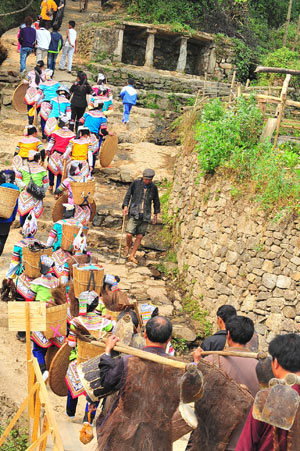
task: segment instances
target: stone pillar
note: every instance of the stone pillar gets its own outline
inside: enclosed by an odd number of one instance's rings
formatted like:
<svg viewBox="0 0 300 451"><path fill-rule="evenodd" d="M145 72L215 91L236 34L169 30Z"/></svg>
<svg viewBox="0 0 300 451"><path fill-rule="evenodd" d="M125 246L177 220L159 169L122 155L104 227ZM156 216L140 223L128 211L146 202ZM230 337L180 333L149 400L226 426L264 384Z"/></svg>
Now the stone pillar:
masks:
<svg viewBox="0 0 300 451"><path fill-rule="evenodd" d="M122 62L123 43L124 33L125 26L123 25L117 25L116 28L116 34L118 31L118 42L116 47L113 53L113 61L116 62Z"/></svg>
<svg viewBox="0 0 300 451"><path fill-rule="evenodd" d="M187 36L183 36L181 37L180 46L180 52L178 60L177 65L176 71L183 72L184 72L186 66L187 58L187 44L188 38Z"/></svg>
<svg viewBox="0 0 300 451"><path fill-rule="evenodd" d="M149 67L153 67L154 53L155 42L155 38L156 30L152 29L147 29L147 33L148 33L146 48L145 55L145 62L144 66Z"/></svg>

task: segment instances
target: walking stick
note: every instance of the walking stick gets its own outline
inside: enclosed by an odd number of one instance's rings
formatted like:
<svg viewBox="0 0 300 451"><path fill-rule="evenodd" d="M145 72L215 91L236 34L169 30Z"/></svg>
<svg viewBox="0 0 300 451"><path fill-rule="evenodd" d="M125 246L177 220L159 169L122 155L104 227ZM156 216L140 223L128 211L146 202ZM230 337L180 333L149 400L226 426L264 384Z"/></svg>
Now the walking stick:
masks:
<svg viewBox="0 0 300 451"><path fill-rule="evenodd" d="M117 263L121 262L120 261L121 251L122 246L122 242L125 230L125 218L126 220L124 213L123 216L122 228L120 241L119 248Z"/></svg>
<svg viewBox="0 0 300 451"><path fill-rule="evenodd" d="M67 162L65 159L63 162L63 168L62 183L67 177Z"/></svg>

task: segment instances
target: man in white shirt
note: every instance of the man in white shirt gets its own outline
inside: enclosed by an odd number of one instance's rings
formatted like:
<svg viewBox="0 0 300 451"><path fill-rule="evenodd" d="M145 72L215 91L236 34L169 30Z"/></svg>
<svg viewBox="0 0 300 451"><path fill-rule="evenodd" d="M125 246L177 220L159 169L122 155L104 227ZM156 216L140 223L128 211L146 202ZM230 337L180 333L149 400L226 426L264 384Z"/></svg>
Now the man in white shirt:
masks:
<svg viewBox="0 0 300 451"><path fill-rule="evenodd" d="M60 70L64 70L66 62L66 58L68 58L67 69L70 74L71 72L72 66L73 54L77 52L77 33L75 29L75 21L70 20L72 21L69 21L69 28L67 31L65 43L62 51L62 55L60 61L59 68Z"/></svg>
<svg viewBox="0 0 300 451"><path fill-rule="evenodd" d="M36 60L37 62L42 60L42 61L47 57L48 53L49 46L51 41L51 35L48 29L50 25L46 22L42 21L39 30L36 31Z"/></svg>

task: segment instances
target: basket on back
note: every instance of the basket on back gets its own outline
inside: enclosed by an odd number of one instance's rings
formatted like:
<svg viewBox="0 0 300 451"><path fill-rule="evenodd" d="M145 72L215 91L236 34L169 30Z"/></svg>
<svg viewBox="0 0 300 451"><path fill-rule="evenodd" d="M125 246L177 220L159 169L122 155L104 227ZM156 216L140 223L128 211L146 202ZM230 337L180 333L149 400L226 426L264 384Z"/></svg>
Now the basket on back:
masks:
<svg viewBox="0 0 300 451"><path fill-rule="evenodd" d="M26 247L24 248L23 249L23 255L22 259L23 261L24 269L26 276L30 277L31 278L36 278L40 276L40 259L42 255L45 255L50 256L53 252L52 248L33 249L30 247Z"/></svg>
<svg viewBox="0 0 300 451"><path fill-rule="evenodd" d="M66 251L71 251L73 247L73 244L74 240L80 229L81 225L70 224L66 222L64 222L62 226L62 227L61 248ZM87 227L82 227L84 234L87 235L88 231Z"/></svg>
<svg viewBox="0 0 300 451"><path fill-rule="evenodd" d="M19 190L0 186L0 217L5 219L9 219L11 216L16 205L17 200L19 195Z"/></svg>
<svg viewBox="0 0 300 451"><path fill-rule="evenodd" d="M48 339L67 335L67 303L64 304L46 308L46 329L44 332L45 337Z"/></svg>
<svg viewBox="0 0 300 451"><path fill-rule="evenodd" d="M73 278L75 298L79 298L80 294L85 291L95 291L99 296L103 285L104 269L102 265L98 264L87 263L82 265L77 264L73 265Z"/></svg>
<svg viewBox="0 0 300 451"><path fill-rule="evenodd" d="M70 184L72 191L72 193L75 204L80 205L84 203L85 204L90 204L92 203L94 199L95 187L95 180L96 179L92 178L85 181L71 181Z"/></svg>

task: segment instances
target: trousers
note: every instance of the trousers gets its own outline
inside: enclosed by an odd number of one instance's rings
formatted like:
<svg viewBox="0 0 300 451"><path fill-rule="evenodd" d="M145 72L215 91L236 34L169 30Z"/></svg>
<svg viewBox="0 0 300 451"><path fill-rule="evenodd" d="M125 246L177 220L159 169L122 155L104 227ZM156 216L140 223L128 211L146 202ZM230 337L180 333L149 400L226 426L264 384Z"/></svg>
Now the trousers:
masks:
<svg viewBox="0 0 300 451"><path fill-rule="evenodd" d="M49 170L48 169L49 179L49 186L52 187L54 186L54 179L55 177L53 173ZM60 175L59 173L56 177L56 189L60 186L62 177L61 173Z"/></svg>
<svg viewBox="0 0 300 451"><path fill-rule="evenodd" d="M70 46L64 46L62 50L62 53L59 65L59 67L62 71L65 67L66 61L66 59L68 59L67 68L68 71L71 71L72 67L73 53L74 55L75 48Z"/></svg>
<svg viewBox="0 0 300 451"><path fill-rule="evenodd" d="M123 103L123 117L122 121L125 125L129 120L129 118L130 112L131 110L133 105L128 103Z"/></svg>

